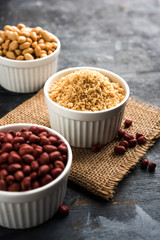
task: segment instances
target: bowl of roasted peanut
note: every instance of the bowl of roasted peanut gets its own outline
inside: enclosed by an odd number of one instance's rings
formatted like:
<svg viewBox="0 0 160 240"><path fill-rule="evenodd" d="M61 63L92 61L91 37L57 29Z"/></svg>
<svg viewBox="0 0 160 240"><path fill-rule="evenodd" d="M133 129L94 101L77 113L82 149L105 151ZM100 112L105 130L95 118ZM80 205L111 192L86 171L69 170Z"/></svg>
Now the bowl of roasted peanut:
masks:
<svg viewBox="0 0 160 240"><path fill-rule="evenodd" d="M4 30L0 30L0 85L4 88L10 91L21 93L25 93L34 92L38 91L44 84L47 79L53 74L57 71L58 56L60 52L60 47L61 45L59 39L53 34L45 30L40 27L33 27L35 28L28 27L23 24L19 24L16 26L5 25L3 29Z"/></svg>

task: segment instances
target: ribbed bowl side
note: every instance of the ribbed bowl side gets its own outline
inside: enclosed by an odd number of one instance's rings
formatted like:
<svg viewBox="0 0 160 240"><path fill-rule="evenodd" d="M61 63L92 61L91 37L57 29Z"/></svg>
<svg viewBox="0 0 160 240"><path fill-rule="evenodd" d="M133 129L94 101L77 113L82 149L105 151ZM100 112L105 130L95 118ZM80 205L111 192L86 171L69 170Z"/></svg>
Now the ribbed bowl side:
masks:
<svg viewBox="0 0 160 240"><path fill-rule="evenodd" d="M49 194L45 194L47 195L45 197L37 198L37 200L29 201L27 201L27 196L26 198L26 202L20 202L14 203L10 202L5 202L1 201L0 204L0 225L9 228L17 229L21 229L33 227L45 222L46 221L50 219L57 211L59 207L62 203L64 199L66 191L67 182L67 178L65 178L58 187L58 188L51 189Z"/></svg>
<svg viewBox="0 0 160 240"><path fill-rule="evenodd" d="M50 121L52 129L56 130L64 136L70 144L72 146L85 148L89 148L93 145L97 143L104 145L108 143L114 139L120 127L124 111L124 109L116 115L113 117L98 121L81 121L69 119L62 116L54 112L49 109L50 117Z"/></svg>
<svg viewBox="0 0 160 240"><path fill-rule="evenodd" d="M17 92L26 93L38 91L44 84L49 77L57 71L57 64L58 60L56 57L55 59L45 64L41 65L37 67L29 68L19 68L9 67L4 65L0 65L0 82L1 86L10 91Z"/></svg>

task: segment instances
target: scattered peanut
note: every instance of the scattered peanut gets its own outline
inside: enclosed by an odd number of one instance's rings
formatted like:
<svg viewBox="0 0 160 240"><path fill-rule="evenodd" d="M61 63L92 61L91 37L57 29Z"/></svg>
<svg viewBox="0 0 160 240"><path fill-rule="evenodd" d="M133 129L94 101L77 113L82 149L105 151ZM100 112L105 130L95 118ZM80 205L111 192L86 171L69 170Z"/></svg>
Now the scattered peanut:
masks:
<svg viewBox="0 0 160 240"><path fill-rule="evenodd" d="M0 29L0 56L16 60L31 60L45 57L53 53L57 48L57 43L55 38L52 34L47 31L42 29L43 28L37 27L33 28L27 27L23 24L22 25L21 23L16 26L5 25L4 27L4 31Z"/></svg>

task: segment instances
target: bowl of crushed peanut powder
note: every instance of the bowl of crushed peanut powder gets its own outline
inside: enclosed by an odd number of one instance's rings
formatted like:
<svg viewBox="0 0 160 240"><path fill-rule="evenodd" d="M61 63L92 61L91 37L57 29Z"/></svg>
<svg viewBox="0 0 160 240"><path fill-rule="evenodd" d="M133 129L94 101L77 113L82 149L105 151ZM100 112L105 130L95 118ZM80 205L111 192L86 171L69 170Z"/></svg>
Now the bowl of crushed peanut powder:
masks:
<svg viewBox="0 0 160 240"><path fill-rule="evenodd" d="M125 80L117 74L104 69L89 67L81 67L77 68L71 68L60 71L51 76L46 82L44 88L45 99L48 107L51 127L52 128L62 134L72 146L85 148L89 148L95 144L100 144L104 145L110 142L115 138L120 127L125 107L129 97L130 92L129 87Z"/></svg>

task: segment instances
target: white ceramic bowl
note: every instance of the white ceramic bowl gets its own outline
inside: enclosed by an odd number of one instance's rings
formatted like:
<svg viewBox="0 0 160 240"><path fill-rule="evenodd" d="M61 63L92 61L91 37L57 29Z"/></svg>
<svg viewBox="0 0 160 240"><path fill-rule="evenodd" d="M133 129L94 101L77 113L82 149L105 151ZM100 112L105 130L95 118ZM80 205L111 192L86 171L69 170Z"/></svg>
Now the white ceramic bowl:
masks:
<svg viewBox="0 0 160 240"><path fill-rule="evenodd" d="M57 71L58 56L60 52L60 47L61 45L59 39L55 36L58 46L56 50L50 55L46 57L38 59L32 60L26 60L22 61L18 60L14 60L3 57L0 56L0 85L7 90L19 93L29 93L37 91L42 87L47 79L53 74Z"/></svg>
<svg viewBox="0 0 160 240"><path fill-rule="evenodd" d="M72 161L72 154L71 149L68 143L65 138L55 131L49 128L45 127L49 133L54 133L58 135L63 141L67 145L68 151L68 159L67 164L64 170L61 175L47 185L41 187L36 189L23 192L16 192L0 191L0 226L9 228L20 229L33 227L38 225L46 221L52 217L57 211L59 207L62 203L64 199L66 191L67 183ZM43 127L35 124L19 124L13 124L0 127L0 132L7 132L10 130L18 131L24 127L27 129L33 125L39 127Z"/></svg>
<svg viewBox="0 0 160 240"><path fill-rule="evenodd" d="M56 73L47 80L44 87L44 91L46 102L48 107L50 120L51 128L57 131L63 135L67 139L71 146L86 148L90 148L93 145L98 143L104 145L112 141L115 137L120 127L124 111L125 106L129 97L130 91L128 85L123 78L114 73L104 69L88 67L80 67L76 68L72 68L66 69ZM98 71L108 77L114 82L118 82L122 86L125 91L125 97L123 101L115 107L107 110L91 112L85 112L73 110L68 109L61 106L56 103L49 98L48 91L53 82L75 71L80 69L84 69L84 68Z"/></svg>

